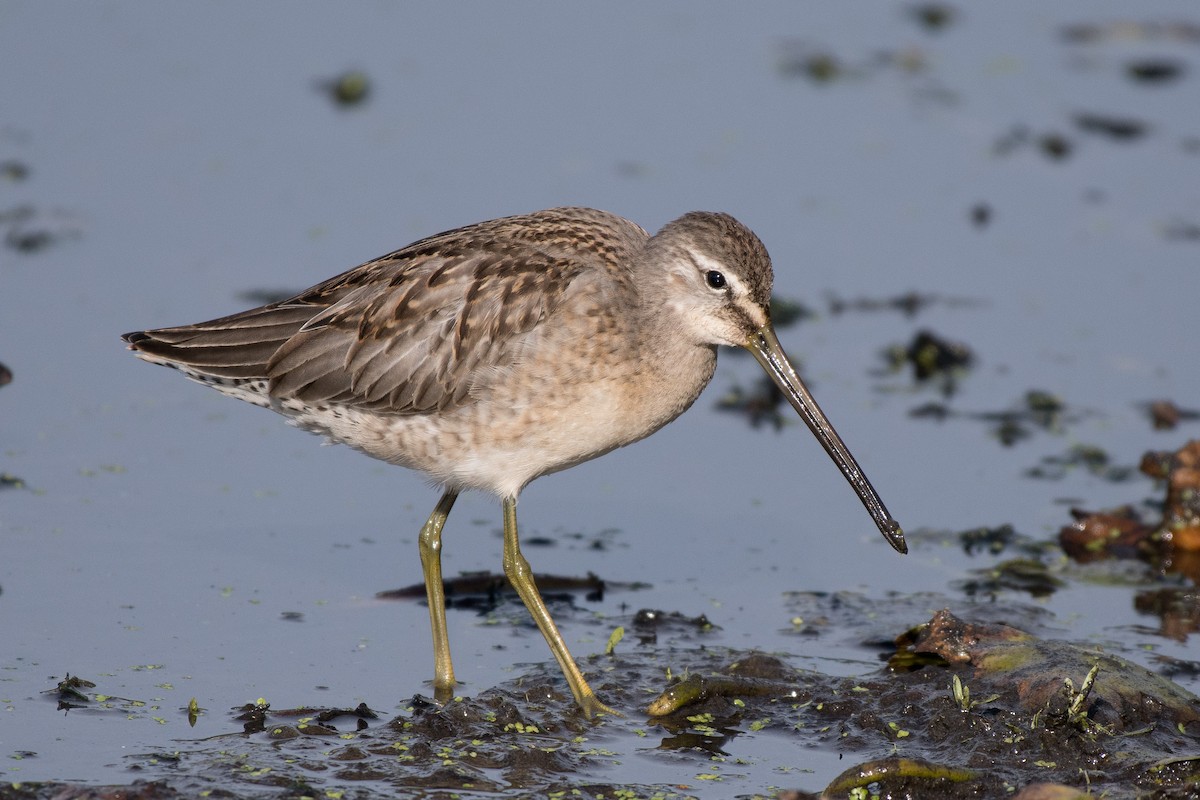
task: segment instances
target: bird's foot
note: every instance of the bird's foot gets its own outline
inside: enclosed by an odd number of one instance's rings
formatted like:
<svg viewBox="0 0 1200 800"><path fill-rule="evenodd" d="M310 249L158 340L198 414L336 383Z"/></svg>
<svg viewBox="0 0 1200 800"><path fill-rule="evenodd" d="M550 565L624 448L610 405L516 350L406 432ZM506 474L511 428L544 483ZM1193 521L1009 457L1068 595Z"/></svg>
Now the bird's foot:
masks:
<svg viewBox="0 0 1200 800"><path fill-rule="evenodd" d="M591 692L587 692L578 699L578 705L588 719L593 719L598 714L609 715L615 717L624 717L624 715L603 703Z"/></svg>

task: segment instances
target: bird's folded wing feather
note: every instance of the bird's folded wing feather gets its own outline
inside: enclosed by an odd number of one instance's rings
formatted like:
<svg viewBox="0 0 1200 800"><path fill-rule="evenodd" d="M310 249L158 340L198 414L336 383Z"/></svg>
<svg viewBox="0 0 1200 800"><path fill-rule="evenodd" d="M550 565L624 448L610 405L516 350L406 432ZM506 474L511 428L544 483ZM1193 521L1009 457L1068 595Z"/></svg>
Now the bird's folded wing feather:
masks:
<svg viewBox="0 0 1200 800"><path fill-rule="evenodd" d="M271 397L356 407L383 413L428 413L468 402L522 359L522 352L536 346L540 329L566 299L571 283L588 270L605 270L611 279L626 249L640 246L648 234L637 225L613 215L589 209L562 208L486 222L432 236L325 281L289 299L204 323L126 334L131 347L150 360L178 366L198 376L238 380L267 379Z"/></svg>
<svg viewBox="0 0 1200 800"><path fill-rule="evenodd" d="M236 379L268 378L270 396L402 414L440 410L466 402L515 361L526 338L555 310L579 267L568 260L546 254L534 245L519 243L500 250L469 247L447 255L406 249L348 271L287 300L199 324L154 330L126 336L135 348L147 356L203 375Z"/></svg>
<svg viewBox="0 0 1200 800"><path fill-rule="evenodd" d="M309 403L331 403L393 413L423 413L465 403L514 358L523 340L554 311L577 270L568 262L550 257L533 248L524 247L500 252L476 251L450 256L434 255L383 259L336 278L261 315L291 317L297 307L310 311L303 324L274 350L265 366L272 396L300 399Z"/></svg>

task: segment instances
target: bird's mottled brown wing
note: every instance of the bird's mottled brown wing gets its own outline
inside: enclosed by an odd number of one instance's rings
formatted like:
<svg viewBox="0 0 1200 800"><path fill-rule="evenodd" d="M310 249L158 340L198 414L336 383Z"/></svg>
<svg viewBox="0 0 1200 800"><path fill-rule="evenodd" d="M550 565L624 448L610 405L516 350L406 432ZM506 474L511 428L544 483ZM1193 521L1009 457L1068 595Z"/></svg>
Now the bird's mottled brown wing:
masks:
<svg viewBox="0 0 1200 800"><path fill-rule="evenodd" d="M289 299L204 323L125 334L130 347L149 360L178 367L198 380L219 385L266 385L272 397L318 404L341 404L386 413L423 413L462 404L513 365L533 339L539 325L552 316L577 276L592 269L614 276L648 234L634 223L605 212L580 208L560 208L480 223L433 236L325 281Z"/></svg>
<svg viewBox="0 0 1200 800"><path fill-rule="evenodd" d="M142 357L153 362L177 367L198 379L212 378L219 380L245 381L265 378L268 360L316 311L310 306L296 306L273 304L202 323L128 333L121 337Z"/></svg>
<svg viewBox="0 0 1200 800"><path fill-rule="evenodd" d="M289 302L307 307L324 306L276 350L265 368L273 396L299 399L312 404L331 403L393 413L418 413L447 408L465 400L512 360L524 337L552 313L581 266L522 243L496 247L427 252L411 248L323 284Z"/></svg>

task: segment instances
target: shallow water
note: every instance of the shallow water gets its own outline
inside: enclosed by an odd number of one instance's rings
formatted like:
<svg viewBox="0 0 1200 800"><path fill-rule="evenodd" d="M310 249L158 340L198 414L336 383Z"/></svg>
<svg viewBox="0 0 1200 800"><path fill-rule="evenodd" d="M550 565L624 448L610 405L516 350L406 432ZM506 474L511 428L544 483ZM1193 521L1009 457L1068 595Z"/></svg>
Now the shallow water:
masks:
<svg viewBox="0 0 1200 800"><path fill-rule="evenodd" d="M757 379L752 359L724 352L713 386L687 415L646 442L533 484L521 499L522 535L553 541L526 551L536 571L651 585L554 611L577 657L603 652L610 631L644 607L707 616L720 630L624 647L645 655L702 645L769 651L826 674L863 674L878 665L876 651L855 644L925 620L938 602L977 604L955 587L994 556L967 557L939 533L1006 523L1033 539L1053 539L1073 504L1098 509L1155 495L1148 478L1115 483L1076 468L1055 481L1023 474L1078 443L1099 446L1121 465L1198 436L1197 423L1154 432L1139 404L1161 397L1200 407L1192 320L1200 242L1200 107L1194 101L1197 15L1189 3L1069 3L964 7L944 30L929 32L898 4L866 18L855 9L765 4L750 15L735 5L470 6L470 13L433 6L18 4L0 8L0 162L27 168L0 181L0 361L14 376L0 391L0 471L18 485L0 489L0 769L7 780L121 783L156 772L142 757L236 729L225 709L264 697L276 708L367 703L387 716L427 689L432 666L424 606L376 599L375 593L420 581L414 538L438 495L418 477L289 429L280 419L136 362L116 338L126 330L206 319L251 305L242 292L300 288L418 237L471 221L561 204L593 204L655 227L693 207L729 210L756 230L773 254L777 292L818 312L780 337L891 510L916 539L907 559L892 553L812 437L798 423L778 431L714 409L724 392ZM700 797L824 786L847 765L825 750L790 752L769 732L743 732L730 747L742 763L720 784L696 779L698 760L647 747L634 717L604 725L620 766L595 780L687 787ZM1154 669L1156 655L1195 661L1195 642L1166 639L1131 604L1132 589L1101 570L1074 568L1050 598L1000 593L1049 612L1064 638L1105 643ZM452 612L451 633L463 694L474 695L552 662L541 638L511 603L490 614ZM846 638L797 636L790 592L850 590L875 599L935 592L928 609L889 616ZM968 345L976 358L950 398L887 368L881 351L922 329ZM464 496L446 528L446 572L499 568L499 505L488 497ZM1068 409L1057 424L1005 448L977 413L1017 409L1031 388L1059 395ZM139 705L58 713L47 691L69 672ZM373 82L361 107L337 108L317 84L353 67ZM1123 140L1079 128L1080 112L1146 121L1146 135ZM1129 77L1129 66L1150 58L1184 64L1180 79L1149 84ZM852 306L912 292L934 298L914 315ZM910 410L936 400L961 414L940 422L910 417ZM802 72L824 53L839 66L826 81ZM208 712L189 728L184 709L192 697ZM1063 32L1081 23L1095 28L1085 41Z"/></svg>

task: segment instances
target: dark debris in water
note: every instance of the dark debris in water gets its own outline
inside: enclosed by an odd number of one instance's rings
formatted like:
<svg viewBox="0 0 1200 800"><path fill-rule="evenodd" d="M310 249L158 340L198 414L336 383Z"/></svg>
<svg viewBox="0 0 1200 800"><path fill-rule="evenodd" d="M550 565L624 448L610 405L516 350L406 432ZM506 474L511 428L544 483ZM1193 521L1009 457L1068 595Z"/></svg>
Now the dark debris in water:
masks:
<svg viewBox="0 0 1200 800"><path fill-rule="evenodd" d="M317 89L327 96L335 105L341 108L351 108L363 105L369 98L371 91L371 82L366 73L359 70L349 70L333 78L317 80L316 85Z"/></svg>
<svg viewBox="0 0 1200 800"><path fill-rule="evenodd" d="M1125 69L1128 76L1136 82L1147 84L1166 84L1177 80L1184 76L1186 68L1183 62L1175 59L1155 58L1143 58L1127 62Z"/></svg>
<svg viewBox="0 0 1200 800"><path fill-rule="evenodd" d="M974 361L974 354L967 345L947 339L927 330L919 330L908 345L893 345L885 353L890 370L895 372L911 365L914 380L920 383L936 383L944 396L951 396L956 390L958 381L967 373Z"/></svg>
<svg viewBox="0 0 1200 800"><path fill-rule="evenodd" d="M0 210L0 229L3 233L4 244L10 249L23 254L35 254L66 240L78 238L81 234L79 226L64 212L47 213L29 205L20 205L4 210Z"/></svg>
<svg viewBox="0 0 1200 800"><path fill-rule="evenodd" d="M1024 125L1015 125L996 138L992 149L994 154L1001 157L1008 156L1027 150L1032 149L1052 161L1062 161L1071 156L1075 148L1075 143L1067 136L1058 130L1049 130L1037 132Z"/></svg>
<svg viewBox="0 0 1200 800"><path fill-rule="evenodd" d="M764 424L768 424L777 432L795 421L791 414L785 413L785 397L773 381L760 375L754 379L752 384L748 389L736 383L720 397L716 404L716 410L740 414L745 417L753 428L757 428Z"/></svg>
<svg viewBox="0 0 1200 800"><path fill-rule="evenodd" d="M971 597L983 597L992 598L1004 591L1015 591L1027 593L1034 598L1046 598L1065 585L1065 581L1053 574L1049 565L1040 560L1029 558L1018 558L1001 562L989 567L974 571L974 577L952 584Z"/></svg>
<svg viewBox="0 0 1200 800"><path fill-rule="evenodd" d="M917 98L949 105L959 101L956 94L935 80L931 73L929 59L924 49L913 46L879 50L860 56L847 57L826 46L790 37L777 44L776 72L783 79L804 79L816 86L826 87L866 80L882 75L896 75L914 82L913 87Z"/></svg>
<svg viewBox="0 0 1200 800"><path fill-rule="evenodd" d="M802 321L816 316L812 309L800 301L782 297L774 293L771 298L770 309L771 320L777 329L790 327Z"/></svg>
<svg viewBox="0 0 1200 800"><path fill-rule="evenodd" d="M982 527L965 530L959 533L958 537L966 554L986 553L994 555L998 555L1011 547L1017 539L1019 535L1009 523L994 527Z"/></svg>
<svg viewBox="0 0 1200 800"><path fill-rule="evenodd" d="M970 577L950 584L968 597L993 601L1009 592L1023 593L1035 598L1045 598L1066 585L1066 581L1057 574L1061 569L1061 551L1053 542L1036 539L1021 533L1007 523L993 527L979 527L953 533L928 531L917 531L910 534L914 543L932 543L951 544L957 542L969 557L994 557L1004 555L1008 557L987 566L971 570Z"/></svg>
<svg viewBox="0 0 1200 800"><path fill-rule="evenodd" d="M826 296L829 314L834 315L850 312L863 312L898 311L910 319L926 309L936 306L953 308L976 307L983 304L982 300L968 298L943 296L935 293L923 293L912 291L898 295L878 298L864 297L850 299L842 298L832 294Z"/></svg>
<svg viewBox="0 0 1200 800"><path fill-rule="evenodd" d="M1076 471L1083 470L1104 480L1116 483L1125 482L1137 476L1137 469L1131 465L1115 465L1110 462L1110 457L1106 451L1096 445L1074 444L1064 454L1044 456L1041 460L1040 464L1025 471L1026 477L1038 479L1059 480Z"/></svg>
<svg viewBox="0 0 1200 800"><path fill-rule="evenodd" d="M983 202L979 202L974 204L970 207L968 216L973 225L978 229L982 229L988 226L992 221L994 214L993 208L990 203Z"/></svg>
<svg viewBox="0 0 1200 800"><path fill-rule="evenodd" d="M1115 141L1126 142L1142 138L1148 131L1149 125L1143 121L1132 117L1123 117L1097 113L1077 113L1074 118L1074 122L1077 128L1086 133L1100 135Z"/></svg>
<svg viewBox="0 0 1200 800"><path fill-rule="evenodd" d="M952 26L956 20L958 15L957 9L949 4L931 2L915 4L907 9L908 16L918 23L925 30L932 33L940 32Z"/></svg>
<svg viewBox="0 0 1200 800"><path fill-rule="evenodd" d="M1174 548L1200 553L1200 440L1192 440L1175 452L1153 451L1144 454L1140 468L1146 475L1166 483L1167 492L1163 504L1163 518L1159 526L1160 536Z"/></svg>
<svg viewBox="0 0 1200 800"><path fill-rule="evenodd" d="M1062 134L1053 131L1038 135L1035 139L1036 148L1044 155L1054 161L1064 160L1070 155L1074 148L1072 141Z"/></svg>
<svg viewBox="0 0 1200 800"><path fill-rule="evenodd" d="M1093 512L1081 509L1072 509L1071 513L1075 520L1071 525L1063 527L1060 532L1060 543L1067 554L1081 564L1111 558L1127 558L1150 557L1154 548L1151 539L1153 528L1145 524L1138 513L1131 506L1122 506L1103 512Z"/></svg>
<svg viewBox="0 0 1200 800"><path fill-rule="evenodd" d="M22 182L28 178L31 171L28 165L24 162L14 159L7 159L0 162L0 179L14 183Z"/></svg>
<svg viewBox="0 0 1200 800"><path fill-rule="evenodd" d="M1078 420L1082 414L1068 414L1065 402L1052 393L1040 390L1031 390L1026 393L1020 406L1012 411L985 412L979 417L996 423L996 435L1004 445L1010 445L1027 436L1029 428L1034 428L1061 433L1064 423Z"/></svg>
<svg viewBox="0 0 1200 800"><path fill-rule="evenodd" d="M503 574L483 570L467 572L443 581L447 607L477 609L483 611L493 610L503 602L517 596L508 580ZM641 590L649 587L643 583L607 582L589 571L584 577L555 575L538 573L537 580L539 590L546 601L573 604L575 595L582 594L587 602L601 602L608 590ZM425 585L421 583L397 589L378 592L375 596L381 599L408 600L424 600L426 596Z"/></svg>
<svg viewBox="0 0 1200 800"><path fill-rule="evenodd" d="M296 730L311 735L337 735L339 732L334 723L342 717L349 717L357 730L365 730L371 722L379 719L379 714L363 703L353 708L304 707L272 711L269 703L261 699L253 703L249 703L232 709L236 721L243 723L243 731L248 734L264 732L277 719L298 719ZM272 731L273 738L292 733L281 728Z"/></svg>
<svg viewBox="0 0 1200 800"><path fill-rule="evenodd" d="M297 290L282 288L260 288L246 289L237 293L237 299L252 305L262 305L279 302L295 296L298 292Z"/></svg>
<svg viewBox="0 0 1200 800"><path fill-rule="evenodd" d="M1084 22L1065 25L1060 30L1061 39L1073 44L1094 44L1114 42L1128 42L1196 44L1200 42L1200 23L1189 20L1149 20L1116 19L1105 22Z"/></svg>
<svg viewBox="0 0 1200 800"><path fill-rule="evenodd" d="M817 84L829 83L845 76L847 68L836 55L824 49L812 47L804 43L795 41L786 41L780 45L777 63L777 71L782 78L805 78Z"/></svg>
<svg viewBox="0 0 1200 800"><path fill-rule="evenodd" d="M1189 422L1200 420L1200 411L1181 408L1169 400L1156 400L1145 404L1145 412L1149 418L1154 430L1172 430L1183 422Z"/></svg>
<svg viewBox="0 0 1200 800"><path fill-rule="evenodd" d="M96 687L95 683L86 679L68 674L52 689L47 690L43 693L57 698L61 709L65 707L80 707L91 702L91 698L86 691Z"/></svg>
<svg viewBox="0 0 1200 800"><path fill-rule="evenodd" d="M1073 410L1061 399L1052 393L1036 389L1028 391L1013 409L995 411L973 412L960 411L950 408L947 404L938 402L924 404L909 411L911 417L941 422L951 419L964 419L982 421L992 426L994 436L1005 446L1010 446L1030 437L1038 430L1061 434L1068 426L1089 416L1089 412Z"/></svg>
<svg viewBox="0 0 1200 800"><path fill-rule="evenodd" d="M1162 571L1175 571L1189 576L1193 581L1200 582L1200 440L1192 440L1175 452L1151 451L1142 456L1140 468L1143 473L1166 484L1166 494L1161 504L1162 518L1156 522L1147 522L1129 506L1098 512L1072 509L1075 522L1060 529L1059 542L1068 556L1083 563L1111 558L1140 558L1158 566Z"/></svg>
<svg viewBox="0 0 1200 800"><path fill-rule="evenodd" d="M706 615L688 616L677 611L669 612L657 609L644 609L635 612L632 624L633 631L640 644L646 645L658 643L660 633L670 633L674 635L707 634L721 629L710 621Z"/></svg>
<svg viewBox="0 0 1200 800"><path fill-rule="evenodd" d="M128 718L149 716L154 711L150 703L140 699L122 697L108 694L103 691L96 691L98 687L95 682L67 673L65 677L57 682L55 686L42 692L44 696L55 701L57 710L62 711L83 713L116 714Z"/></svg>
<svg viewBox="0 0 1200 800"><path fill-rule="evenodd" d="M1036 558L1053 558L1061 556L1061 551L1054 542L1032 537L1017 530L1010 524L1005 523L994 526L980 526L958 531L916 530L909 533L915 543L959 546L968 557L996 556L1007 554L1011 557Z"/></svg>
<svg viewBox="0 0 1200 800"><path fill-rule="evenodd" d="M1164 237L1170 240L1186 242L1200 242L1200 222L1192 220L1174 219L1169 222L1164 226L1163 233Z"/></svg>

